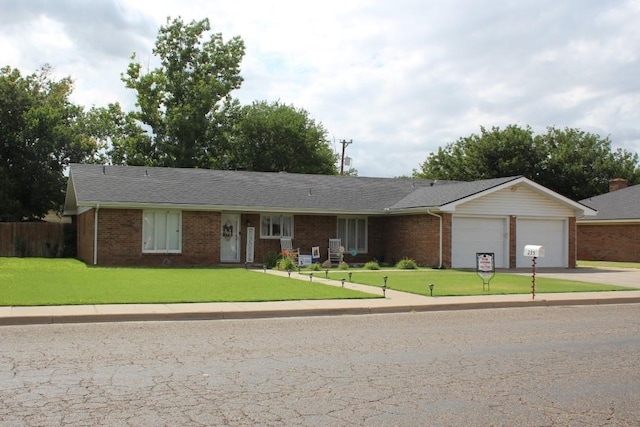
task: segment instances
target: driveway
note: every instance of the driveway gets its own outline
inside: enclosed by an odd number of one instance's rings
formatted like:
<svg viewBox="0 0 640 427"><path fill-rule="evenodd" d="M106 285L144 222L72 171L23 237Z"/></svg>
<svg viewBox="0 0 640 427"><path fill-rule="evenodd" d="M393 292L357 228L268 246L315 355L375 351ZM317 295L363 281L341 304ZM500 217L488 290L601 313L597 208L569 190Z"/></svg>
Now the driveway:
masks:
<svg viewBox="0 0 640 427"><path fill-rule="evenodd" d="M624 286L632 287L636 288L640 287L640 269L608 268L578 268L574 269L556 268L542 268L536 270L536 277L547 277L560 279ZM531 276L532 272L531 269L518 269L516 270L508 270L509 273L525 275Z"/></svg>

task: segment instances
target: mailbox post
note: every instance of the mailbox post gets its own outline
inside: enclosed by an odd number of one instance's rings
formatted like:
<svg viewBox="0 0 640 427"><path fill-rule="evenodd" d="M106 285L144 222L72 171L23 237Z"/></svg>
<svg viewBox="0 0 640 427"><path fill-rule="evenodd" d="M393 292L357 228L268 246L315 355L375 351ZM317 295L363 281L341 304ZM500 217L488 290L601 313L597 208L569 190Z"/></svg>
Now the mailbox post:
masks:
<svg viewBox="0 0 640 427"><path fill-rule="evenodd" d="M539 245L524 245L524 256L531 257L532 259L532 299L535 299L535 289L536 283L535 279L536 271L536 259L539 257L545 257L545 252L544 247Z"/></svg>

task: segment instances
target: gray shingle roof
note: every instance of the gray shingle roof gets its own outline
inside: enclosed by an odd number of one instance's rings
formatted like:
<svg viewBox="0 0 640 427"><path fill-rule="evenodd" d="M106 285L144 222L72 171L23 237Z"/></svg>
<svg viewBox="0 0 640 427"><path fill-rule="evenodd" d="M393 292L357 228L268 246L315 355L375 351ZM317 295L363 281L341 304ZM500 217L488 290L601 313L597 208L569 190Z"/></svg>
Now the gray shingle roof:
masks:
<svg viewBox="0 0 640 427"><path fill-rule="evenodd" d="M158 205L171 204L210 207L242 208L260 210L264 209L300 211L337 212L382 212L390 210L437 207L489 189L519 177L502 178L471 182L437 181L402 178L377 178L259 172L117 166L108 166L84 164L72 164L69 177L74 189L67 194L66 210L73 210L77 206L91 206L97 203L119 205Z"/></svg>
<svg viewBox="0 0 640 427"><path fill-rule="evenodd" d="M597 196L582 200L579 202L598 211L596 216L588 219L591 221L606 220L636 220L640 219L640 185L636 185L610 192Z"/></svg>

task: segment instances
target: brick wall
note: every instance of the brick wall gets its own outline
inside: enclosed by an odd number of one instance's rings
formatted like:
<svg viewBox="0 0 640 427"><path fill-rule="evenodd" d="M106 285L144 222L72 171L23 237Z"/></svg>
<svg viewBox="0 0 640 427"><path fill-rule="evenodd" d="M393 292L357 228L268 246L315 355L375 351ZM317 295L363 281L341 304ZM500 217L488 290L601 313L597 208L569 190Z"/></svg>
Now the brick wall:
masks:
<svg viewBox="0 0 640 427"><path fill-rule="evenodd" d="M626 262L640 262L640 224L623 224L597 225L577 224L577 259L582 260Z"/></svg>
<svg viewBox="0 0 640 427"><path fill-rule="evenodd" d="M302 254L311 254L311 248L315 246L320 246L320 257L321 262L327 259L328 242L330 238L335 238L337 230L337 221L335 216L314 215L294 215L294 231L293 244L294 248L299 248ZM242 245L243 251L240 257L244 263L246 256L246 234L247 222L255 228L254 261L259 264L266 262L268 257L278 255L281 251L279 238L269 239L260 239L260 214L243 214L241 219L242 225Z"/></svg>
<svg viewBox="0 0 640 427"><path fill-rule="evenodd" d="M221 222L221 214L217 212L208 212L184 211L182 214L182 228L183 232L182 241L182 256L178 257L175 263L181 265L196 265L203 266L219 264L220 260L220 244Z"/></svg>
<svg viewBox="0 0 640 427"><path fill-rule="evenodd" d="M446 214L441 214L443 221L442 233L443 237L443 263L442 268L451 268L452 262L452 214Z"/></svg>
<svg viewBox="0 0 640 427"><path fill-rule="evenodd" d="M101 208L98 213L99 236L98 241L98 265L113 266L205 266L219 264L220 254L219 234L220 226L220 214L215 212L201 212L183 211L182 216L183 231L182 236L182 254L156 254L142 253L142 210L132 209L107 209ZM93 210L78 216L78 258L90 264L93 264L93 224L94 214Z"/></svg>
<svg viewBox="0 0 640 427"><path fill-rule="evenodd" d="M133 209L108 209L100 208L98 211L98 239L97 243L98 249L98 265L116 265L121 266L142 265L146 265L141 255L142 245L142 211Z"/></svg>
<svg viewBox="0 0 640 427"><path fill-rule="evenodd" d="M110 209L100 208L99 215L98 265L127 266L141 265L146 266L205 266L220 264L220 212L182 211L182 254L154 254L142 253L142 209ZM345 261L352 263L362 263L375 259L392 265L404 257L414 259L419 265L437 267L439 263L439 219L430 215L370 217L368 221L368 253L355 256L345 253ZM300 248L302 254L310 254L313 246L320 246L320 262L327 259L328 240L337 236L337 216L327 215L294 215L294 247ZM249 226L255 227L254 262L258 264L265 263L270 256L277 256L280 252L280 239L260 239L260 214L241 214L241 232L240 245L241 265L246 259L246 231ZM94 210L78 215L78 257L89 264L93 264ZM443 267L450 267L451 257L451 215L443 214Z"/></svg>
<svg viewBox="0 0 640 427"><path fill-rule="evenodd" d="M77 258L92 266L93 262L94 220L94 210L92 209L89 211L81 214L77 216Z"/></svg>
<svg viewBox="0 0 640 427"><path fill-rule="evenodd" d="M414 259L419 265L437 267L439 263L439 219L430 215L409 215L403 216L384 217L377 226L384 229L376 230L382 233L382 247L378 248L374 246L374 250L382 251L384 255L384 263L393 264L404 258ZM443 217L443 226L446 221Z"/></svg>
<svg viewBox="0 0 640 427"><path fill-rule="evenodd" d="M577 253L576 218L574 217L569 217L568 231L568 257L569 255L568 264L568 268L576 268L577 263L576 259Z"/></svg>

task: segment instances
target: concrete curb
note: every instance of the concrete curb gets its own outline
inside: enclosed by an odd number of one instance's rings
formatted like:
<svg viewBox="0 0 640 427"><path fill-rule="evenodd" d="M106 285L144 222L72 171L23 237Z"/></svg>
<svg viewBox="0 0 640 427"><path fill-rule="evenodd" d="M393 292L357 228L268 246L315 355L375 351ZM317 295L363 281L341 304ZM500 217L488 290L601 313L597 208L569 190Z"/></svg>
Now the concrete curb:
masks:
<svg viewBox="0 0 640 427"><path fill-rule="evenodd" d="M400 313L487 309L508 308L599 305L634 303L640 303L640 296L628 296L630 297L590 298L549 299L510 301L455 302L405 305L346 307L334 307L250 310L221 310L178 312L159 312L88 314L36 315L21 315L0 317L0 325L31 325L54 324L120 322L161 321L229 320L324 316L387 314Z"/></svg>

